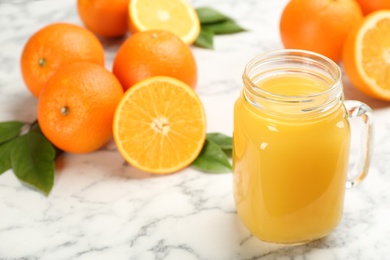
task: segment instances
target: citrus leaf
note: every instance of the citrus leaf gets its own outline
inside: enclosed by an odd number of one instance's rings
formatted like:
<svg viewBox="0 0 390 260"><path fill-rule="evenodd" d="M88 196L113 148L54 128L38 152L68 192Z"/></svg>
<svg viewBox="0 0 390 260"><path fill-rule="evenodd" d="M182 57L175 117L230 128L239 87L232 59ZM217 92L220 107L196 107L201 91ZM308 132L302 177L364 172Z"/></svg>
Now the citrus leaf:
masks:
<svg viewBox="0 0 390 260"><path fill-rule="evenodd" d="M206 139L215 143L219 146L228 157L232 157L232 138L226 135L219 133L208 133L206 137Z"/></svg>
<svg viewBox="0 0 390 260"><path fill-rule="evenodd" d="M205 29L201 29L201 30L197 38L194 43L196 46L205 48L209 49L213 49L213 38L214 34L212 31Z"/></svg>
<svg viewBox="0 0 390 260"><path fill-rule="evenodd" d="M11 168L10 155L11 149L12 151L13 144L16 139L14 139L0 145L0 175Z"/></svg>
<svg viewBox="0 0 390 260"><path fill-rule="evenodd" d="M30 130L31 132L35 132L41 135L45 138L50 142L44 135L43 132L42 132L38 122L37 121L33 123L31 128ZM56 157L62 154L63 152L64 154L64 151L52 144L52 145L55 150L55 157Z"/></svg>
<svg viewBox="0 0 390 260"><path fill-rule="evenodd" d="M205 143L199 155L196 159L192 164L192 166L202 171L212 173L222 173L231 172L232 167L226 155L220 147L215 143L206 139Z"/></svg>
<svg viewBox="0 0 390 260"><path fill-rule="evenodd" d="M223 14L209 7L201 7L196 9L197 14L201 24L207 24L221 22L230 19L230 18Z"/></svg>
<svg viewBox="0 0 390 260"><path fill-rule="evenodd" d="M1 122L0 125L0 143L6 142L7 141L19 135L22 127L24 126L24 123L19 121L8 121L6 122Z"/></svg>
<svg viewBox="0 0 390 260"><path fill-rule="evenodd" d="M47 195L50 193L54 182L54 173L55 167L54 163L55 153L54 149L50 142L41 134L34 132L30 132L16 139L13 145L10 156L12 169L19 180L26 184L30 185Z"/></svg>
<svg viewBox="0 0 390 260"><path fill-rule="evenodd" d="M224 149L223 151L226 155L227 157L231 158L232 156L233 150L231 149Z"/></svg>
<svg viewBox="0 0 390 260"><path fill-rule="evenodd" d="M206 29L211 31L215 33L213 34L229 34L241 32L246 31L232 20L226 20L226 21L218 23L212 24L210 24L202 26L202 29Z"/></svg>
<svg viewBox="0 0 390 260"><path fill-rule="evenodd" d="M34 121L36 122L32 123L30 130L31 132L35 132L39 134L43 135L43 134L39 125L38 121Z"/></svg>
<svg viewBox="0 0 390 260"><path fill-rule="evenodd" d="M215 143L223 150L232 150L232 137L230 137L221 133L208 133L206 137L206 139Z"/></svg>

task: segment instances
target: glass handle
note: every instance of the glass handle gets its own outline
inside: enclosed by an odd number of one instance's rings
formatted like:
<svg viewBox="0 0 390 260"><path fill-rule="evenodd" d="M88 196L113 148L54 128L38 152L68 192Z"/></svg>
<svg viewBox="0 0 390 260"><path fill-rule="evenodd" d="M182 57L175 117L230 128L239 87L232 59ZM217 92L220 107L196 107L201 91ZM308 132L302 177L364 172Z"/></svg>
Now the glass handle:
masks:
<svg viewBox="0 0 390 260"><path fill-rule="evenodd" d="M373 113L370 107L363 103L358 101L351 101L349 100L344 102L346 108L348 113L348 119L359 118L363 121L364 126L363 137L361 144L360 154L357 159L357 161L353 168L349 171L347 180L346 185L347 188L351 188L355 186L363 180L367 175L370 163L372 148Z"/></svg>

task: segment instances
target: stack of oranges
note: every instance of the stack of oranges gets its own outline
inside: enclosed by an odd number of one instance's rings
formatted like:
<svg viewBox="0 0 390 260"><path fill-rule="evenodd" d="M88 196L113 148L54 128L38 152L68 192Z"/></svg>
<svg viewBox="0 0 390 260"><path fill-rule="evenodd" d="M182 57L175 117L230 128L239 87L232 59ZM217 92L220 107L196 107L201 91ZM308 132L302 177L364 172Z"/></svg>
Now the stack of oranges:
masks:
<svg viewBox="0 0 390 260"><path fill-rule="evenodd" d="M290 0L284 9L280 21L280 33L283 44L287 48L303 49L320 53L337 62L342 62L346 73L353 85L367 95L384 100L390 101L390 50L390 0L341 0L337 1L329 0Z"/></svg>
<svg viewBox="0 0 390 260"><path fill-rule="evenodd" d="M184 0L166 0L162 1L138 0L105 0L87 1L79 0L77 5L80 17L88 29L73 24L59 23L48 25L32 35L25 45L21 58L21 66L22 76L28 89L38 100L37 111L39 124L43 133L52 144L67 152L76 153L85 153L95 151L101 147L114 135L118 149L125 159L133 165L148 172L165 174L177 171L189 165L200 153L206 137L206 123L205 112L201 102L194 90L197 82L197 69L194 57L189 46L199 34L199 21L194 9ZM133 34L126 39L117 52L112 71L105 68L104 49L96 35L103 37L115 37L125 35L129 27Z"/></svg>

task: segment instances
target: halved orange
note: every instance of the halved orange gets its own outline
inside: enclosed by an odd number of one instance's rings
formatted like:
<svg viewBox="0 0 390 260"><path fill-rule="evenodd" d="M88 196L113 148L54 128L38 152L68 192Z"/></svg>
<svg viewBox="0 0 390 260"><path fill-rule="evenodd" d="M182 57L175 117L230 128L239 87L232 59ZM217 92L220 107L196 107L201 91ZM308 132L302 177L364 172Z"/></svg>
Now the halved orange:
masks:
<svg viewBox="0 0 390 260"><path fill-rule="evenodd" d="M364 93L372 97L390 101L390 14L390 10L383 10L374 12L366 16L362 23L353 31L349 35L344 45L343 52L343 60L345 71L352 83L356 87Z"/></svg>
<svg viewBox="0 0 390 260"><path fill-rule="evenodd" d="M130 0L129 7L129 28L132 33L154 29L166 30L176 34L178 36L187 44L193 43L198 36L200 31L200 22L195 10L187 0Z"/></svg>
<svg viewBox="0 0 390 260"><path fill-rule="evenodd" d="M185 83L177 79L165 76L154 76L139 82L127 91L116 109L113 126L114 138L119 151L129 164L137 168L147 172L162 174L172 173L181 170L193 162L200 153L206 138L206 120L204 108L201 101L195 91Z"/></svg>

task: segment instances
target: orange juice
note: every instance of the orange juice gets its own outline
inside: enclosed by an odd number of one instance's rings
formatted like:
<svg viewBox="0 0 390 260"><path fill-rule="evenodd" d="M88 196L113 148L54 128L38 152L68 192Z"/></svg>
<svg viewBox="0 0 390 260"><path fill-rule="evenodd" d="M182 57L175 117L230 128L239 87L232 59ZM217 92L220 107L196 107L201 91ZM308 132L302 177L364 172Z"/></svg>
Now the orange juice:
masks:
<svg viewBox="0 0 390 260"><path fill-rule="evenodd" d="M244 90L236 102L234 109L233 161L234 195L239 217L252 234L265 241L280 243L300 243L323 237L336 227L342 215L344 195L350 145L350 129L346 111L341 100L332 103L331 82L325 77L321 77L314 73L283 72L253 81L254 85L249 87L253 93L252 97ZM317 109L325 102L331 104L323 109Z"/></svg>

